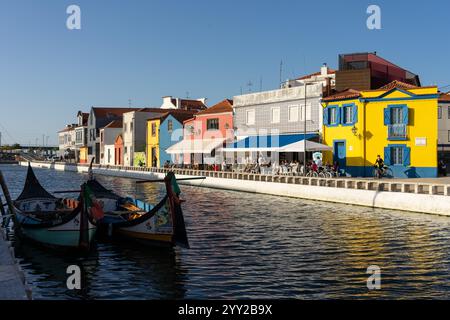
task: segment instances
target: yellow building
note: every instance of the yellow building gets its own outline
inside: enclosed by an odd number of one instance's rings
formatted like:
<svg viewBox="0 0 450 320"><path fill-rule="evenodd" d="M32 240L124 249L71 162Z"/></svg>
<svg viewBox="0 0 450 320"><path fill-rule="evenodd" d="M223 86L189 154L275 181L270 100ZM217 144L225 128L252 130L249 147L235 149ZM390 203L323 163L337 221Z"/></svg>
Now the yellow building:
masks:
<svg viewBox="0 0 450 320"><path fill-rule="evenodd" d="M147 125L147 151L146 153L147 159L146 163L148 167L160 167L160 159L159 148L160 150L159 141L159 136L160 118L156 119L152 119L148 120Z"/></svg>
<svg viewBox="0 0 450 320"><path fill-rule="evenodd" d="M88 161L88 147L86 146L82 146L84 147L80 147L79 154L79 163L87 163Z"/></svg>
<svg viewBox="0 0 450 320"><path fill-rule="evenodd" d="M437 177L437 143L438 125L437 121L438 91L437 87L417 87L401 82L395 81L377 90L358 91L350 89L322 99L324 117L323 136L324 143L333 148L333 152L324 153L324 162L338 163L341 173L351 176L373 176L374 170L373 166L378 154L382 157L389 168L388 175L400 178Z"/></svg>

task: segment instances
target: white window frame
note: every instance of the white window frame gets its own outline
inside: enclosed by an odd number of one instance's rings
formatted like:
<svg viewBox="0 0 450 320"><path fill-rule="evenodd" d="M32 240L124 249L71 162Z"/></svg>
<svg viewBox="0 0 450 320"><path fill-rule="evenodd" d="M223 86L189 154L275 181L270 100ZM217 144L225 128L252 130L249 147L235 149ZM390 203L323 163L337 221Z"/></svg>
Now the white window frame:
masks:
<svg viewBox="0 0 450 320"><path fill-rule="evenodd" d="M277 124L281 122L281 111L280 107L272 107L271 110L271 123L273 124ZM278 111L278 118L276 122L274 117L274 111Z"/></svg>
<svg viewBox="0 0 450 320"><path fill-rule="evenodd" d="M344 118L343 120L344 124L351 124L353 121L353 106L344 106Z"/></svg>
<svg viewBox="0 0 450 320"><path fill-rule="evenodd" d="M391 157L391 161L393 165L403 165L404 149L400 147L394 147L392 148Z"/></svg>
<svg viewBox="0 0 450 320"><path fill-rule="evenodd" d="M299 105L292 105L288 106L288 122L299 122L301 118L300 114L301 108ZM295 108L296 110L297 108L296 115L297 113L297 117L296 119L292 119L291 114L291 110Z"/></svg>
<svg viewBox="0 0 450 320"><path fill-rule="evenodd" d="M248 109L250 110L246 110L246 125L255 125L256 121L256 114L255 109ZM253 112L251 113L253 113L253 121L251 122L249 122L249 113Z"/></svg>
<svg viewBox="0 0 450 320"><path fill-rule="evenodd" d="M329 109L329 122L332 126L333 125L337 124L337 116L338 108L334 107ZM334 112L334 119L333 119L332 115Z"/></svg>
<svg viewBox="0 0 450 320"><path fill-rule="evenodd" d="M312 105L309 103L307 103L306 106L306 121L312 121ZM305 109L304 111L305 105L304 106L303 104L299 106L299 120L300 122L304 122L304 117Z"/></svg>

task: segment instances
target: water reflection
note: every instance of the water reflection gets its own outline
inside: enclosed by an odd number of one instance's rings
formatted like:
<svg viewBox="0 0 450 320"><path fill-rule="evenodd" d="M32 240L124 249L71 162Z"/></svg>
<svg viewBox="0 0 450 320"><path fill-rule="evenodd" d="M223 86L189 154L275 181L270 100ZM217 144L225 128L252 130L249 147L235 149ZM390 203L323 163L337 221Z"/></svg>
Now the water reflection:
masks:
<svg viewBox="0 0 450 320"><path fill-rule="evenodd" d="M177 249L170 251L153 250L128 243L98 242L93 251L86 257L61 256L23 244L16 250L36 298L65 299L106 299L261 298L298 298L302 299L323 298L448 298L450 290L450 219L448 218L268 196L182 186L183 197L188 200L184 208L191 250ZM163 194L163 186L159 184L147 184L136 187L134 180L99 176L99 180L108 187L124 195L136 196L151 202L157 202ZM36 175L49 190L76 188L85 179L84 175L45 170L36 170ZM67 264L81 264L87 274L85 289L81 292L68 291L65 286ZM25 168L8 166L2 168L14 195L19 194L25 175ZM382 290L368 292L366 270L371 265L378 265L382 272Z"/></svg>

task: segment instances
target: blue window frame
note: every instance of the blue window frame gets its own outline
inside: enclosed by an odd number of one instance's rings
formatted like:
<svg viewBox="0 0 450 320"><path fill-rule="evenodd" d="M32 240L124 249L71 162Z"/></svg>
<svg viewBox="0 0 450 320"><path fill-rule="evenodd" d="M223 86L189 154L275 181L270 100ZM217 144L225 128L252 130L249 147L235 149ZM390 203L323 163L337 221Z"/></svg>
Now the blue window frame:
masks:
<svg viewBox="0 0 450 320"><path fill-rule="evenodd" d="M341 110L341 122L343 126L352 126L356 124L358 119L358 111L357 106L353 103L349 104L345 104L340 108Z"/></svg>
<svg viewBox="0 0 450 320"><path fill-rule="evenodd" d="M329 106L325 108L324 109L323 121L325 126L333 127L338 126L340 123L340 107L339 109L337 105L332 105L334 106Z"/></svg>
<svg viewBox="0 0 450 320"><path fill-rule="evenodd" d="M391 166L389 165L398 166L410 166L411 164L411 148L406 146L407 145L388 145L388 146L384 148L384 161L386 165Z"/></svg>
<svg viewBox="0 0 450 320"><path fill-rule="evenodd" d="M390 105L384 109L384 123L388 128L388 140L407 140L408 136L407 135L407 127L409 123L409 110L407 105Z"/></svg>

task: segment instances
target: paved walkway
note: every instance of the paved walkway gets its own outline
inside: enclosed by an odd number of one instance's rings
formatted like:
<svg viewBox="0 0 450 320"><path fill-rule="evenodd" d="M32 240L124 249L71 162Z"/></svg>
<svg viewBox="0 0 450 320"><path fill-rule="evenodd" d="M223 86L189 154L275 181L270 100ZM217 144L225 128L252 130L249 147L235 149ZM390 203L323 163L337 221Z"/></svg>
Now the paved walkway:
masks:
<svg viewBox="0 0 450 320"><path fill-rule="evenodd" d="M10 251L10 248L6 242L3 237L3 230L0 230L0 300L26 300L28 299L25 287L22 280L14 260Z"/></svg>

